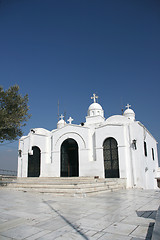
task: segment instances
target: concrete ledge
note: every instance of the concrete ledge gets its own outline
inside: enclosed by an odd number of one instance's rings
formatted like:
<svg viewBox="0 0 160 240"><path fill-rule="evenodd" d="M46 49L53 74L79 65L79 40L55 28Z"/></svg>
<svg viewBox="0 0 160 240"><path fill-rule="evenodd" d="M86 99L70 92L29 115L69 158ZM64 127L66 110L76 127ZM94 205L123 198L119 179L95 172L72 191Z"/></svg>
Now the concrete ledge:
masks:
<svg viewBox="0 0 160 240"><path fill-rule="evenodd" d="M157 211L156 219L154 227L152 236L152 240L159 240L160 238L160 206Z"/></svg>

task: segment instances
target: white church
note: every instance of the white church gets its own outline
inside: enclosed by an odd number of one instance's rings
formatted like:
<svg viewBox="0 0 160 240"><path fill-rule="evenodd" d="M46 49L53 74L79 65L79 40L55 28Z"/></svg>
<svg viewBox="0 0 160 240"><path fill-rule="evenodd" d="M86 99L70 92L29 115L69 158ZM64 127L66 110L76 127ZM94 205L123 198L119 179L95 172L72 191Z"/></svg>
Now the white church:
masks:
<svg viewBox="0 0 160 240"><path fill-rule="evenodd" d="M153 189L157 188L157 179L156 179L158 167L157 142L151 134L141 122L135 120L135 114L130 105L128 104L126 109L122 115L114 115L106 119L104 116L104 111L101 105L97 101L97 96L93 93L93 102L89 107L85 122L79 125L73 124L73 120L70 116L66 123L61 114L61 120L58 121L57 128L51 131L41 128L37 128L31 129L28 135L21 138L19 142L18 171L18 177L79 177L92 176L98 178L121 178L126 179L126 188L133 188Z"/></svg>

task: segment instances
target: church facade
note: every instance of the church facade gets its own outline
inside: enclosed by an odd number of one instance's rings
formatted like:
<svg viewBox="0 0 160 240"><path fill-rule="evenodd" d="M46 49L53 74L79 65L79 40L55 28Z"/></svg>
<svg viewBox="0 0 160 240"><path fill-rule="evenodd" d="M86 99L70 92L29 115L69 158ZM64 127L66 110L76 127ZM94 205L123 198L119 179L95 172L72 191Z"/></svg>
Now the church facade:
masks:
<svg viewBox="0 0 160 240"><path fill-rule="evenodd" d="M134 188L152 189L157 188L157 183L156 176L158 169L158 165L157 142L151 134L141 122L135 120L135 114L128 103L126 111L121 115L115 115L105 119L102 106L96 102L97 96L93 94L93 102L89 107L85 122L79 125L72 124L73 119L70 117L67 124L61 114L61 118L57 124L57 128L51 131L40 128L31 129L28 135L21 138L19 142L18 171L18 177L77 177L90 176L102 178L121 178L126 179L127 188L136 187Z"/></svg>

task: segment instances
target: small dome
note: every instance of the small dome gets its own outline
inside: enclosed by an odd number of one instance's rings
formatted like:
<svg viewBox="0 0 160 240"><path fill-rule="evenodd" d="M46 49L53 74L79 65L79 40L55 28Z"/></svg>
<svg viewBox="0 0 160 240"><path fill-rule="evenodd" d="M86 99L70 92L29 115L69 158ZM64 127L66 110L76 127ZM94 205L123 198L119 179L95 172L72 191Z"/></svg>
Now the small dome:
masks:
<svg viewBox="0 0 160 240"><path fill-rule="evenodd" d="M57 124L57 128L61 128L65 126L66 122L62 119L60 120L59 120Z"/></svg>
<svg viewBox="0 0 160 240"><path fill-rule="evenodd" d="M62 119L58 121L58 124L61 124L66 122Z"/></svg>
<svg viewBox="0 0 160 240"><path fill-rule="evenodd" d="M92 103L89 107L88 110L102 110L102 108L100 104L96 103Z"/></svg>
<svg viewBox="0 0 160 240"><path fill-rule="evenodd" d="M129 108L130 106L129 105L125 107L128 107L128 109L125 110L123 114L123 116L127 117L128 119L135 120L135 114L133 110Z"/></svg>
<svg viewBox="0 0 160 240"><path fill-rule="evenodd" d="M106 119L105 123L108 124L124 124L129 122L129 119L121 115L114 115Z"/></svg>
<svg viewBox="0 0 160 240"><path fill-rule="evenodd" d="M62 118L58 121L57 126L57 128L61 128L65 126L66 123L63 118L65 117L61 114L60 118Z"/></svg>
<svg viewBox="0 0 160 240"><path fill-rule="evenodd" d="M133 110L131 109L126 109L124 113L124 115L129 114L135 114Z"/></svg>

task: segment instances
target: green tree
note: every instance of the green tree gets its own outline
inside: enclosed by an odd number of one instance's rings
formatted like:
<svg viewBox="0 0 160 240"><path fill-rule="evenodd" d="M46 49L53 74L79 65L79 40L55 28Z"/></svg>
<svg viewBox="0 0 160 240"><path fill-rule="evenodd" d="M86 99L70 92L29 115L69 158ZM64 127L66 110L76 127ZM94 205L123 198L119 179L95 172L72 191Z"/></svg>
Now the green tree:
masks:
<svg viewBox="0 0 160 240"><path fill-rule="evenodd" d="M15 86L11 86L8 90L4 91L2 86L0 86L0 141L1 143L5 141L6 140L10 141L12 140L16 140L23 135L22 129L21 128L26 125L26 121L32 116L27 112L29 111L28 102L28 97L27 93L24 97L19 93L19 86L17 85L13 85Z"/></svg>

